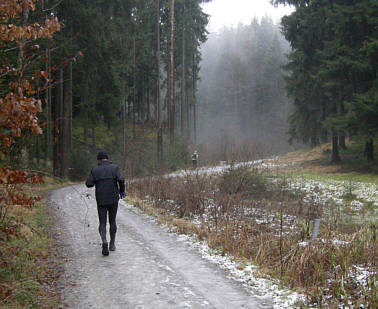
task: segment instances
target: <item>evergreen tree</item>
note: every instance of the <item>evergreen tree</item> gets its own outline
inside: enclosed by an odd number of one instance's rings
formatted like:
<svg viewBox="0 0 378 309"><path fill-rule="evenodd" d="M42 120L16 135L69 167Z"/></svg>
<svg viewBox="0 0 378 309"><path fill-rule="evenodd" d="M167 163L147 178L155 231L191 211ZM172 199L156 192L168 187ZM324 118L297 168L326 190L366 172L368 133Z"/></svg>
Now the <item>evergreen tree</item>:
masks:
<svg viewBox="0 0 378 309"><path fill-rule="evenodd" d="M377 117L376 87L378 7L377 1L367 0L353 1L337 0L333 1L319 0L314 1L284 0L276 0L275 4L282 3L296 6L296 11L282 20L283 28L283 33L292 46L293 50L289 57L287 87L290 95L295 99L295 109L290 118L290 133L292 138L306 141L310 140L315 145L323 135L326 128L331 133L333 142L332 161L338 161L338 140L343 141L342 137L348 132L359 132L366 136L370 142L377 131L376 121ZM372 154L369 150L368 158L372 158Z"/></svg>

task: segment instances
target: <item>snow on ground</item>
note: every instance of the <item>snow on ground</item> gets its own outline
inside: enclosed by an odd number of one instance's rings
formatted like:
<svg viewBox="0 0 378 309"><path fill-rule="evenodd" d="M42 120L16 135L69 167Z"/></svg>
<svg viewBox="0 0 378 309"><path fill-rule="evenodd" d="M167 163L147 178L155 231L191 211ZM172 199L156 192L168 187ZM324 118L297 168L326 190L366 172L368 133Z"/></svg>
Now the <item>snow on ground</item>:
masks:
<svg viewBox="0 0 378 309"><path fill-rule="evenodd" d="M197 241L194 236L180 235L180 237L184 239L200 252L203 258L217 265L228 272L231 278L239 282L253 294L265 298L269 298L273 300L274 304L274 308L295 308L296 303L305 301L305 296L286 289L280 288L278 280L268 279L256 277L257 266L250 263L241 265L234 260L233 257L227 254L223 255L208 246L206 242L202 241Z"/></svg>
<svg viewBox="0 0 378 309"><path fill-rule="evenodd" d="M353 210L358 211L362 210L366 204L372 204L376 214L378 209L378 194L377 185L373 183L369 183L349 181L338 181L329 179L323 180L315 180L303 179L299 178L292 178L288 181L287 190L298 191L304 194L304 201L308 203L313 203L325 205L331 203L341 206L350 206ZM270 279L259 278L255 276L257 268L255 265L249 263L243 267L234 261L232 257L228 255L222 255L209 247L205 242L196 240L195 236L179 235L188 242L200 252L202 257L218 265L222 268L227 270L232 278L240 282L255 295L265 295L269 294L274 301L276 308L295 308L295 303L305 301L304 295L298 294L289 290L279 289L279 281ZM287 164L282 165L278 164L276 158L231 164L223 164L218 166L193 170L180 171L167 175L167 177L183 177L189 175L202 175L221 174L233 167L238 168L243 166L247 168L251 167L261 169L271 169L283 167L287 167ZM355 265L353 268L354 276L359 284L366 286L366 280L371 275L371 271ZM347 243L334 238L333 243L343 246ZM199 225L202 221L198 218L193 223ZM301 242L299 246L307 246L308 242Z"/></svg>
<svg viewBox="0 0 378 309"><path fill-rule="evenodd" d="M200 168L193 170L182 170L168 174L167 177L182 177L188 175L209 175L220 174L232 168L236 168L245 167L247 168L252 167L260 169L271 169L281 167L290 166L287 164L277 164L277 158L273 158L271 159L263 159L245 162L236 163L232 164L227 164L223 161L221 165L210 167L206 167Z"/></svg>
<svg viewBox="0 0 378 309"><path fill-rule="evenodd" d="M378 207L378 195L377 186L373 183L353 182L349 181L323 180L306 180L298 178L292 178L288 184L288 188L291 190L298 190L305 194L305 201L310 203L325 204L333 202L337 205L343 205L348 204L356 211L363 209L365 203L372 203L374 207Z"/></svg>

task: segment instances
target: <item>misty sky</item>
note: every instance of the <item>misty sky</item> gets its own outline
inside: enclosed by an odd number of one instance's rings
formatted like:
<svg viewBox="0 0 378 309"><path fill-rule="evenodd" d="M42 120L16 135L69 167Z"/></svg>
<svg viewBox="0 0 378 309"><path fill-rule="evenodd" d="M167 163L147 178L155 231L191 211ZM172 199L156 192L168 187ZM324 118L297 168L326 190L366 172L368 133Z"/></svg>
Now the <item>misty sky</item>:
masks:
<svg viewBox="0 0 378 309"><path fill-rule="evenodd" d="M224 26L237 26L238 23L249 24L255 16L259 19L265 15L271 16L276 24L282 16L290 14L294 9L290 7L280 6L277 8L270 4L268 0L213 0L211 3L203 4L204 12L211 15L208 30L211 32L217 31Z"/></svg>

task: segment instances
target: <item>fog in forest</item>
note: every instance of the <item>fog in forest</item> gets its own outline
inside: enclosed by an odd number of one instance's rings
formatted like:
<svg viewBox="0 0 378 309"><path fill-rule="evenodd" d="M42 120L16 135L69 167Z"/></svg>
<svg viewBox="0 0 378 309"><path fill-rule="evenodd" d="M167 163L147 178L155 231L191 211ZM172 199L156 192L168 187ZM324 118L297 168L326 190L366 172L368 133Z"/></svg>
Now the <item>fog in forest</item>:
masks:
<svg viewBox="0 0 378 309"><path fill-rule="evenodd" d="M287 60L286 55L290 50L289 43L285 40L280 32L279 25L275 25L270 17L265 17L260 20L255 19L251 21L250 25L240 25L234 28L223 28L217 33L209 34L207 42L202 45L202 58L197 97L198 101L198 135L199 146L206 155L216 160L244 159L281 153L293 149L288 143L287 128L287 119L290 113L291 104L286 95L284 80L285 73L283 66Z"/></svg>

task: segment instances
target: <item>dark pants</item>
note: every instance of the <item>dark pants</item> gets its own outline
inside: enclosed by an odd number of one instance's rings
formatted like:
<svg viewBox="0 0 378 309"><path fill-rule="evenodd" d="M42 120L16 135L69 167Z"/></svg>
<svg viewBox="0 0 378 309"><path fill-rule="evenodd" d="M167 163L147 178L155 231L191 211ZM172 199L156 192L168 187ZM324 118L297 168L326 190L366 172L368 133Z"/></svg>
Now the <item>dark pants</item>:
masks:
<svg viewBox="0 0 378 309"><path fill-rule="evenodd" d="M116 232L117 231L116 218L117 211L118 207L118 203L114 203L116 204L106 205L99 205L97 206L98 210L99 222L99 232L103 243L107 243L106 234L106 226L107 216L109 212L110 235L110 242L114 244Z"/></svg>

